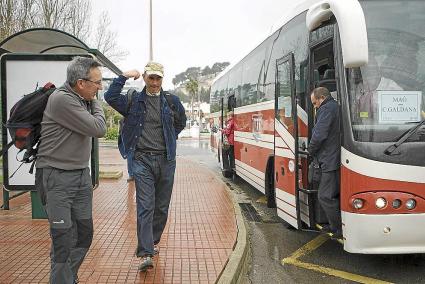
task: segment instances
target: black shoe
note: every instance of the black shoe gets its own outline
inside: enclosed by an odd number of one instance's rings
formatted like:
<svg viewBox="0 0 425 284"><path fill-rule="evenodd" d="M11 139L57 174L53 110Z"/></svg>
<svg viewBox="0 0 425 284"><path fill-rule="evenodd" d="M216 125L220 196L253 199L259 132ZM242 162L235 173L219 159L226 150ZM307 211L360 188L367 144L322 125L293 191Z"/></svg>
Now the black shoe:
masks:
<svg viewBox="0 0 425 284"><path fill-rule="evenodd" d="M332 234L331 239L336 240L343 240L343 236L341 231L337 231L333 233Z"/></svg>
<svg viewBox="0 0 425 284"><path fill-rule="evenodd" d="M332 229L331 229L329 224L324 224L322 225L321 226L321 232L327 234L331 234L333 233Z"/></svg>

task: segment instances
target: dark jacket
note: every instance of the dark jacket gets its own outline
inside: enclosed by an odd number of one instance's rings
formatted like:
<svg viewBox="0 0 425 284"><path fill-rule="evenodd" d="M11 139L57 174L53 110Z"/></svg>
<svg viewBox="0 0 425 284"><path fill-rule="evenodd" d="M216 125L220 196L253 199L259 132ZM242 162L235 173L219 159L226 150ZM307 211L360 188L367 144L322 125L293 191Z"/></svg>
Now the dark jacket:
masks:
<svg viewBox="0 0 425 284"><path fill-rule="evenodd" d="M316 123L313 128L312 135L308 148L309 154L314 157L317 157L323 172L327 172L339 169L341 160L340 155L341 150L340 131L340 117L338 104L332 97L328 97L321 105L318 110L316 116Z"/></svg>
<svg viewBox="0 0 425 284"><path fill-rule="evenodd" d="M138 138L141 136L143 129L145 117L146 104L145 100L147 95L146 92L146 88L136 94L132 99L130 109L127 109L128 100L127 96L121 94L122 89L127 79L126 77L121 75L113 81L107 92L105 93L104 97L108 104L125 117L122 130L122 143L119 143L120 151L123 155L125 157L131 152L135 151ZM165 97L165 93L161 90L161 116L168 160L174 160L176 156L176 140L179 133L184 129L186 122L185 110L177 96L172 95L175 109L174 111L179 113L184 119L180 119L174 122L176 116L170 108Z"/></svg>

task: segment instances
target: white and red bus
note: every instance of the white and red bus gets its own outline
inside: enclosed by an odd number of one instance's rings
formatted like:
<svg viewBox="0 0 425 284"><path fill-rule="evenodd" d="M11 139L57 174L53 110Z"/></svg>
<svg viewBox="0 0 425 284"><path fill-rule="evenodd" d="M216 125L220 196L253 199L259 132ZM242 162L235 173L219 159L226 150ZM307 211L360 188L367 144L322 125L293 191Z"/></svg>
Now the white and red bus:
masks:
<svg viewBox="0 0 425 284"><path fill-rule="evenodd" d="M211 111L219 128L227 111L235 110L235 142L236 174L266 195L269 206L276 206L279 217L294 227L300 229L315 229L317 224L323 222L323 214L317 200L317 190L307 179L310 157L306 151L314 124L314 110L310 101L310 93L317 86L326 86L341 107L341 188L340 203L343 226L344 248L347 252L374 254L425 253L425 137L423 133L425 96L425 5L423 1L396 0L324 0L303 2L284 17L281 24L262 42L241 60L227 68L214 82L211 89ZM220 131L211 138L216 151L221 156Z"/></svg>

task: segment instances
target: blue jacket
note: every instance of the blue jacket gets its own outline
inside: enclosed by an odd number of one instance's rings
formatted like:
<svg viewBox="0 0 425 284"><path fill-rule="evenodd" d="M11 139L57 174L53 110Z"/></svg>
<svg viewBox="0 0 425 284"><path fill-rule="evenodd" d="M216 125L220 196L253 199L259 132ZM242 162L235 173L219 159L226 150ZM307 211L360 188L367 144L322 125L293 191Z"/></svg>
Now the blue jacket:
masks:
<svg viewBox="0 0 425 284"><path fill-rule="evenodd" d="M327 172L339 169L341 161L340 154L341 149L340 132L340 121L339 104L331 97L329 97L323 101L316 114L316 123L313 128L312 132L312 136L308 147L308 151L311 156L317 157L323 172Z"/></svg>
<svg viewBox="0 0 425 284"><path fill-rule="evenodd" d="M124 120L121 133L121 139L123 140L118 142L119 150L125 159L129 153L134 153L138 138L142 135L146 111L146 88L134 95L131 102L131 106L128 108L128 99L126 95L120 95L127 78L121 75L118 78L114 79L104 97L108 104L117 111L124 116ZM168 160L174 160L176 156L176 140L179 133L184 129L186 122L185 110L177 96L164 93L161 88L161 116ZM166 100L165 95L171 95L174 107L174 113L171 109ZM177 116L185 119L175 119Z"/></svg>

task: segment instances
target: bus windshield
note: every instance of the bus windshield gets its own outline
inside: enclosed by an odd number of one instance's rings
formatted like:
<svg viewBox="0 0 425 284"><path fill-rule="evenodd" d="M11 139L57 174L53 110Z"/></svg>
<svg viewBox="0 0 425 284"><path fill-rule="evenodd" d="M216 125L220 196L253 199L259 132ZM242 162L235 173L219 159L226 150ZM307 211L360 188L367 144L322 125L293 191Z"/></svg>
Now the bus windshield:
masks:
<svg viewBox="0 0 425 284"><path fill-rule="evenodd" d="M354 140L361 142L395 142L406 132L425 118L425 28L424 24L425 6L423 1L389 1L378 0L361 2L365 16L368 34L369 50L369 65L359 68L352 68L347 70L347 82L351 122ZM410 135L408 142L422 141L420 135Z"/></svg>

